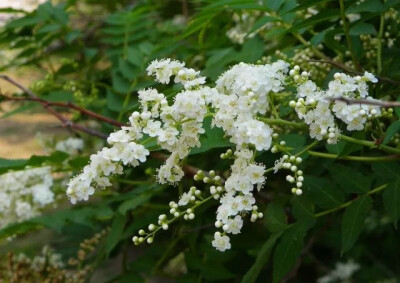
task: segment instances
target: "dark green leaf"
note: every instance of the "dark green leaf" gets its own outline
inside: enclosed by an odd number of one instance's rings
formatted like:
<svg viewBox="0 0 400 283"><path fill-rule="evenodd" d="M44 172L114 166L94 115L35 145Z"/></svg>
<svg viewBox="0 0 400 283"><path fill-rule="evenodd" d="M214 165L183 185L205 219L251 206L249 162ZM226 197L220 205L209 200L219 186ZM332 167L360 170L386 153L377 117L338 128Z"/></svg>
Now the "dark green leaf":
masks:
<svg viewBox="0 0 400 283"><path fill-rule="evenodd" d="M357 240L361 232L364 227L364 223L368 212L372 206L372 198L366 195L360 197L356 200L351 203L346 209L344 213L341 226L342 228L342 248L341 250L342 254L350 249L354 244Z"/></svg>
<svg viewBox="0 0 400 283"><path fill-rule="evenodd" d="M275 233L283 231L287 228L287 221L286 216L283 205L279 203L273 202L269 204L265 213L265 222L268 229L270 232Z"/></svg>
<svg viewBox="0 0 400 283"><path fill-rule="evenodd" d="M360 193L360 194L368 192L371 186L372 182L372 178L365 176L356 170L352 167L347 167L340 164L334 164L333 166L329 166L329 170L333 179L334 179L337 184L339 184L342 189L348 193Z"/></svg>
<svg viewBox="0 0 400 283"><path fill-rule="evenodd" d="M257 278L259 275L262 269L266 266L268 262L274 246L275 246L276 241L278 240L282 233L277 233L272 235L271 235L261 248L258 254L255 262L247 272L244 276L241 282L244 283L249 283L256 282Z"/></svg>
<svg viewBox="0 0 400 283"><path fill-rule="evenodd" d="M108 254L111 252L121 239L123 235L123 232L127 218L125 214L116 213L109 233L106 239L106 253Z"/></svg>
<svg viewBox="0 0 400 283"><path fill-rule="evenodd" d="M372 24L361 22L362 23L358 23L350 28L349 34L353 36L361 35L365 34L369 34L374 35L377 33L375 28Z"/></svg>
<svg viewBox="0 0 400 283"><path fill-rule="evenodd" d="M339 187L335 187L328 179L324 178L320 178L312 176L304 176L304 184L307 189L308 187L308 192L307 192L319 207L327 209L328 208L333 208L339 206L343 203L344 199L344 195L342 191L341 191Z"/></svg>
<svg viewBox="0 0 400 283"><path fill-rule="evenodd" d="M351 13L370 12L381 12L384 10L384 6L382 4L380 0L366 0L362 2L356 2L352 5L346 10L346 13Z"/></svg>
<svg viewBox="0 0 400 283"><path fill-rule="evenodd" d="M372 169L377 177L378 175L380 179L386 179L391 180L396 179L399 177L400 173L400 165L396 163L388 162L384 162L380 163L373 163L372 165Z"/></svg>
<svg viewBox="0 0 400 283"><path fill-rule="evenodd" d="M273 264L273 282L278 282L289 272L296 262L302 250L304 245L303 241L305 236L307 232L315 223L315 219L310 218L299 221L294 224L287 230L285 232L276 248L274 253Z"/></svg>
<svg viewBox="0 0 400 283"><path fill-rule="evenodd" d="M303 196L293 196L291 203L292 203L292 213L294 217L298 220L305 218L314 218L314 214L315 208L314 202L309 198L307 196L301 195Z"/></svg>
<svg viewBox="0 0 400 283"><path fill-rule="evenodd" d="M397 223L400 217L400 177L398 177L395 181L388 183L383 195L383 200L385 209L389 215L395 226L397 229Z"/></svg>

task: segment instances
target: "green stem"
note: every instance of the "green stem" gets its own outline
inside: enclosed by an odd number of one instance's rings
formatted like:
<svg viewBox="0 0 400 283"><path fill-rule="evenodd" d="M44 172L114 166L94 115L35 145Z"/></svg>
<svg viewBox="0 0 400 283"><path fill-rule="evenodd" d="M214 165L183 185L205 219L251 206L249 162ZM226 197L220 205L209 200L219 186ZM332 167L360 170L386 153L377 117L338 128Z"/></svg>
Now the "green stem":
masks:
<svg viewBox="0 0 400 283"><path fill-rule="evenodd" d="M369 162L382 162L395 161L400 159L400 155L381 156L377 157L354 156L340 156L335 154L325 153L313 151L308 151L308 153L312 156L320 157L325 158L331 159L348 160L354 161Z"/></svg>
<svg viewBox="0 0 400 283"><path fill-rule="evenodd" d="M381 73L382 69L382 40L384 29L384 14L381 14L380 19L380 25L378 37L377 54L377 71L378 75Z"/></svg>
<svg viewBox="0 0 400 283"><path fill-rule="evenodd" d="M296 154L294 155L297 157L308 151L312 148L316 146L319 142L320 141L315 140L317 141L314 141L309 145L305 148Z"/></svg>
<svg viewBox="0 0 400 283"><path fill-rule="evenodd" d="M342 134L340 138L345 141L358 144L372 148L377 148L385 151L391 153L400 154L400 149L395 148L384 145L376 145L375 142L363 140L359 140L354 138L343 135Z"/></svg>
<svg viewBox="0 0 400 283"><path fill-rule="evenodd" d="M116 180L119 182L125 184L134 185L136 185L149 184L154 182L150 180L142 180L144 181L136 180L137 181L133 180L119 179Z"/></svg>
<svg viewBox="0 0 400 283"><path fill-rule="evenodd" d="M270 125L283 125L292 127L296 128L303 129L307 128L307 125L303 123L301 123L293 122L281 119L271 119L267 118L257 117L257 119L264 122L269 124Z"/></svg>
<svg viewBox="0 0 400 283"><path fill-rule="evenodd" d="M360 66L359 65L353 49L353 47L350 36L349 31L349 27L348 23L346 19L345 12L344 2L343 0L339 0L340 6L340 13L343 24L344 30L345 35L349 49L354 65L357 70L360 70Z"/></svg>
<svg viewBox="0 0 400 283"><path fill-rule="evenodd" d="M337 207L314 214L314 216L315 218L323 216L337 211L347 207L348 206L354 202L357 198L354 199L343 204ZM371 195L381 191L387 187L387 184L384 184L366 193L366 195Z"/></svg>

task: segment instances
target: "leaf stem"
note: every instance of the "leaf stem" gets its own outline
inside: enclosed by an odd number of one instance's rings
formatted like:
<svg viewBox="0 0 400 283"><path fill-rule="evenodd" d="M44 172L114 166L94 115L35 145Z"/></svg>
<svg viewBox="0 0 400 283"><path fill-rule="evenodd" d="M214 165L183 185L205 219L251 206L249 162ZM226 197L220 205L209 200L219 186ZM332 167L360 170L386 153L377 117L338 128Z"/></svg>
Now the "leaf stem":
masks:
<svg viewBox="0 0 400 283"><path fill-rule="evenodd" d="M400 159L400 155L378 156L380 157L354 156L340 156L336 154L325 153L313 151L309 150L308 153L312 156L320 157L325 158L331 159L348 160L354 161L369 162L382 162L395 161Z"/></svg>
<svg viewBox="0 0 400 283"><path fill-rule="evenodd" d="M316 218L332 213L347 207L348 206L354 202L354 201L359 198L357 197L337 207L327 210L314 214L315 219ZM384 184L366 193L366 195L371 195L381 191L387 187L387 184Z"/></svg>

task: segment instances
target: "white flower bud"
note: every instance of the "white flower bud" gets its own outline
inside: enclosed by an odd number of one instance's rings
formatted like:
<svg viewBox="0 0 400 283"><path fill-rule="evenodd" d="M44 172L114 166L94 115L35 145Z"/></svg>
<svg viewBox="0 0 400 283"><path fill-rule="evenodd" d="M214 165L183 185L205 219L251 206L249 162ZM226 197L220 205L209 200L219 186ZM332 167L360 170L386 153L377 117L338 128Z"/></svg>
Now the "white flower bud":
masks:
<svg viewBox="0 0 400 283"><path fill-rule="evenodd" d="M303 176L299 176L297 179L299 180L297 181L303 182L304 181L304 177Z"/></svg>
<svg viewBox="0 0 400 283"><path fill-rule="evenodd" d="M194 213L190 213L188 216L189 219L192 220L195 218L195 214Z"/></svg>
<svg viewBox="0 0 400 283"><path fill-rule="evenodd" d="M147 243L149 244L153 243L153 237L149 237L148 239L147 237Z"/></svg>
<svg viewBox="0 0 400 283"><path fill-rule="evenodd" d="M150 224L148 227L149 232L150 231L153 231L155 229L155 225L154 224Z"/></svg>
<svg viewBox="0 0 400 283"><path fill-rule="evenodd" d="M297 156L296 161L299 165L302 161L302 158L301 157L298 157Z"/></svg>
<svg viewBox="0 0 400 283"><path fill-rule="evenodd" d="M164 230L168 230L169 227L168 224L167 225L166 223L162 225L162 229Z"/></svg>
<svg viewBox="0 0 400 283"><path fill-rule="evenodd" d="M222 226L224 227L222 227L224 231L226 231L230 228L229 227L226 223L225 225Z"/></svg>
<svg viewBox="0 0 400 283"><path fill-rule="evenodd" d="M179 217L180 213L178 212L176 212L172 215L174 215L174 217Z"/></svg>
<svg viewBox="0 0 400 283"><path fill-rule="evenodd" d="M140 229L138 233L140 233L138 234L142 236L146 234L146 232L142 229L141 230Z"/></svg>
<svg viewBox="0 0 400 283"><path fill-rule="evenodd" d="M292 172L296 172L297 168L298 167L294 165L290 167L290 169Z"/></svg>
<svg viewBox="0 0 400 283"><path fill-rule="evenodd" d="M301 188L303 184L302 183L302 182L298 182L297 181L296 186L300 188L300 186Z"/></svg>

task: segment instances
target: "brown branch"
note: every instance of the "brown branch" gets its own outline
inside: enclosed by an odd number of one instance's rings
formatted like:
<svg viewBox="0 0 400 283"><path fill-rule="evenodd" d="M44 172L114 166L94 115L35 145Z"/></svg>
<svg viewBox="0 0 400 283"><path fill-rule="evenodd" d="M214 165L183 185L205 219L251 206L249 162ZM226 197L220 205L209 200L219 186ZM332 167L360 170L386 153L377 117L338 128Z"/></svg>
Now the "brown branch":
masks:
<svg viewBox="0 0 400 283"><path fill-rule="evenodd" d="M308 61L311 62L322 63L326 63L336 67L348 73L358 75L363 75L364 73L357 71L346 66L340 63L336 62L331 59L325 60L316 60L312 59ZM400 81L396 81L388 78L387 77L377 76L375 75L376 79L377 77L379 81L381 81L393 84L400 85Z"/></svg>
<svg viewBox="0 0 400 283"><path fill-rule="evenodd" d="M50 102L46 100L40 98L32 97L11 97L4 95L0 93L0 96L6 99L6 100L15 101L33 101L41 103L46 107L50 107L54 106L59 107L64 107L76 110L86 115L115 126L120 127L124 126L124 124L110 118L101 115L87 109L78 106L70 102L67 103L63 102Z"/></svg>
<svg viewBox="0 0 400 283"><path fill-rule="evenodd" d="M52 108L48 106L46 101L38 101L42 106L45 110L54 116L59 120L60 120L63 126L74 130L84 132L91 135L99 137L105 139L107 136L102 133L96 131L78 124L73 123L73 122L62 115ZM0 75L0 78L6 81L15 86L21 90L28 95L31 99L36 100L40 100L40 98L34 93L30 90L26 88L6 75Z"/></svg>
<svg viewBox="0 0 400 283"><path fill-rule="evenodd" d="M342 101L347 103L348 104L361 104L374 105L381 106L385 108L398 107L400 107L400 102L386 101L373 100L359 99L352 99L344 97L338 97L336 98L328 98L326 99L337 101Z"/></svg>

